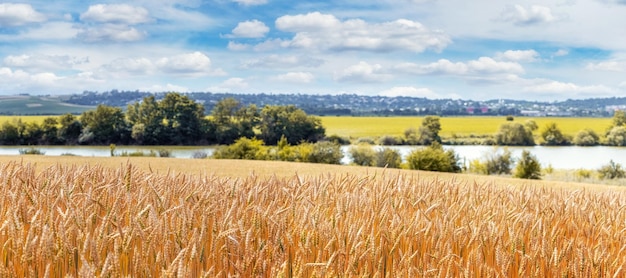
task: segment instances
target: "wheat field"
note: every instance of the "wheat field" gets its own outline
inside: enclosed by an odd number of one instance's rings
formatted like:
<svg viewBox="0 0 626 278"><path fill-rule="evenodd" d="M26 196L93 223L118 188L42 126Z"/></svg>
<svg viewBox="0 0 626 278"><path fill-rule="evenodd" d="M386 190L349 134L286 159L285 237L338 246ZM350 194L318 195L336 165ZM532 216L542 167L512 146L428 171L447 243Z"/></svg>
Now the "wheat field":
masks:
<svg viewBox="0 0 626 278"><path fill-rule="evenodd" d="M609 187L563 186L548 186L528 184L507 184L504 180L477 182L463 176L444 178L420 172L382 170L368 174L343 173L339 168L330 168L328 173L286 176L249 174L239 177L193 174L172 171L158 172L128 163L115 168L96 164L69 164L59 163L42 168L23 161L0 161L0 185L3 193L0 198L0 277L387 277L549 277L554 276L597 277L624 277L626 272L626 191Z"/></svg>

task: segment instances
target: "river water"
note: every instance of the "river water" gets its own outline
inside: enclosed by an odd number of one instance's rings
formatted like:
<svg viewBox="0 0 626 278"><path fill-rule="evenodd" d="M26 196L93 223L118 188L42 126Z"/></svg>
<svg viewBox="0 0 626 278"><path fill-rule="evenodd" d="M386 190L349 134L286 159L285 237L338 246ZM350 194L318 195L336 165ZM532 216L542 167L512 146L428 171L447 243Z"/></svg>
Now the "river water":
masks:
<svg viewBox="0 0 626 278"><path fill-rule="evenodd" d="M507 147L512 153L515 158L520 157L522 151L527 150L537 157L543 167L549 165L557 169L596 169L612 160L626 166L626 147L615 147L601 146L589 147L567 146L557 147L535 146L533 147ZM172 157L183 158L192 158L200 152L210 156L216 147L212 146L189 147L169 146L158 147L130 146L117 146L116 153L142 151L147 153L151 150L165 149L170 151ZM79 156L88 156L103 157L110 156L110 149L107 145L102 147L86 146L35 146L35 148L43 151L46 156L58 156L66 154L71 154ZM496 147L490 146L470 145L472 146L444 146L445 149L453 149L465 164L474 159L481 159L487 154L494 151ZM0 146L0 155L19 155L19 150L29 148L24 146ZM400 152L403 158L411 152L421 146L389 146ZM350 158L347 154L350 146L343 146L344 157L341 162L345 164L350 163Z"/></svg>

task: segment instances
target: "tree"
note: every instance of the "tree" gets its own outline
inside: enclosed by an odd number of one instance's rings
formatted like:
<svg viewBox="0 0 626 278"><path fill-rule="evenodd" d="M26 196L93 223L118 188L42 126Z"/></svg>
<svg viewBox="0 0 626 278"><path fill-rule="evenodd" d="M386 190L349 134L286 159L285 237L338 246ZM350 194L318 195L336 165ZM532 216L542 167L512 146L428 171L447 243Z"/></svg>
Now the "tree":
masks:
<svg viewBox="0 0 626 278"><path fill-rule="evenodd" d="M441 145L435 142L432 145L425 148L412 151L407 157L407 162L410 169L430 171L447 172L461 172L461 168L459 165L459 159L452 149L445 151Z"/></svg>
<svg viewBox="0 0 626 278"><path fill-rule="evenodd" d="M261 118L259 129L260 133L259 137L268 145L275 145L282 136L285 136L289 144L297 144L303 141L308 142L315 142L324 137L325 130L321 124L321 120L317 117L309 116L302 110L292 105L287 106L266 106L262 109L260 114Z"/></svg>
<svg viewBox="0 0 626 278"><path fill-rule="evenodd" d="M422 121L421 125L418 129L412 128L408 128L404 133L406 140L407 144L412 145L430 145L434 142L441 143L441 139L439 133L441 129L441 125L438 117L434 116L426 116Z"/></svg>
<svg viewBox="0 0 626 278"><path fill-rule="evenodd" d="M516 166L514 177L518 178L527 179L541 179L541 166L536 157L526 150L525 149L522 153L521 157Z"/></svg>
<svg viewBox="0 0 626 278"><path fill-rule="evenodd" d="M252 105L245 107L239 102L233 98L226 98L216 103L211 112L212 140L219 144L230 144L238 138L243 137L252 138L255 134L254 129L258 125L259 119L259 113L257 107Z"/></svg>
<svg viewBox="0 0 626 278"><path fill-rule="evenodd" d="M485 163L486 173L490 175L494 174L499 175L505 174L506 175L511 174L511 167L514 161L512 154L509 150L505 148L501 153L497 148L494 152L488 155Z"/></svg>
<svg viewBox="0 0 626 278"><path fill-rule="evenodd" d="M313 144L311 151L306 157L308 162L316 163L335 164L341 164L341 160L343 156L340 145L332 142L324 141Z"/></svg>
<svg viewBox="0 0 626 278"><path fill-rule="evenodd" d="M546 145L551 146L565 145L569 144L569 142L554 122L550 122L552 123L549 123L543 128L541 132L541 136L543 139Z"/></svg>
<svg viewBox="0 0 626 278"><path fill-rule="evenodd" d="M598 144L600 140L600 139L596 132L591 129L587 128L582 130L578 132L574 139L573 143L578 146L594 146Z"/></svg>
<svg viewBox="0 0 626 278"><path fill-rule="evenodd" d="M59 117L59 122L60 126L58 130L58 137L61 143L69 144L72 145L77 143L82 130L82 125L78 118L71 114L66 114Z"/></svg>
<svg viewBox="0 0 626 278"><path fill-rule="evenodd" d="M204 116L204 106L185 96L178 93L168 93L159 103L159 108L163 114L166 131L164 132L168 139L170 144L183 145L196 144L199 140L203 138L205 122Z"/></svg>
<svg viewBox="0 0 626 278"><path fill-rule="evenodd" d="M532 130L519 123L515 122L508 122L503 124L502 124L499 130L495 135L496 139L496 143L499 145L518 146L531 146L535 144L534 139L532 134Z"/></svg>
<svg viewBox="0 0 626 278"><path fill-rule="evenodd" d="M137 102L133 104L128 105L126 115L128 121L132 127L131 134L132 139L139 144L153 145L166 144L164 141L166 133L164 123L164 114L154 96L149 96L144 98L141 102Z"/></svg>
<svg viewBox="0 0 626 278"><path fill-rule="evenodd" d="M626 177L626 173L622 167L622 165L611 160L608 164L601 167L598 171L600 179L611 179L622 178Z"/></svg>
<svg viewBox="0 0 626 278"><path fill-rule="evenodd" d="M96 110L85 111L81 116L80 119L83 130L79 140L81 143L96 144L124 143L129 141L130 137L130 130L126 121L125 116L121 108L114 107L103 105L98 105Z"/></svg>
<svg viewBox="0 0 626 278"><path fill-rule="evenodd" d="M399 151L386 147L381 149L376 152L376 166L379 167L396 168L400 168L401 166L402 160Z"/></svg>
<svg viewBox="0 0 626 278"><path fill-rule="evenodd" d="M256 139L251 139L243 137L235 141L235 143L228 146L223 146L219 148L214 152L213 157L217 159L235 159L258 160L265 160L269 159L268 150L263 141Z"/></svg>
<svg viewBox="0 0 626 278"><path fill-rule="evenodd" d="M56 117L47 117L46 118L45 117L41 126L42 132L41 142L44 144L56 145L61 143L61 140L59 139L58 132L58 127L59 123Z"/></svg>
<svg viewBox="0 0 626 278"><path fill-rule="evenodd" d="M614 113L612 121L612 127L617 127L626 125L626 112L621 110L616 110Z"/></svg>
<svg viewBox="0 0 626 278"><path fill-rule="evenodd" d="M611 129L606 137L607 145L616 146L626 146L626 127L622 126L616 126Z"/></svg>
<svg viewBox="0 0 626 278"><path fill-rule="evenodd" d="M349 151L348 151L353 163L360 166L374 166L376 162L376 152L370 144L362 143L355 146L350 147Z"/></svg>

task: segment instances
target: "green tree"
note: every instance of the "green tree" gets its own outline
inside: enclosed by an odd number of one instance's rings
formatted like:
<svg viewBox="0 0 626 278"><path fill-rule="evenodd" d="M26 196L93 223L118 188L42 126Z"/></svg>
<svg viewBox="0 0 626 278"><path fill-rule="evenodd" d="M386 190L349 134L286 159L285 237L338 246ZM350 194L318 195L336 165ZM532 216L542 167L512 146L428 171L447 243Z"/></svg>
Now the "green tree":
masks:
<svg viewBox="0 0 626 278"><path fill-rule="evenodd" d="M211 112L212 140L219 144L230 144L240 137L252 138L255 134L254 130L257 126L259 121L259 114L258 109L254 104L246 107L233 98L227 98L217 102Z"/></svg>
<svg viewBox="0 0 626 278"><path fill-rule="evenodd" d="M626 125L626 112L621 110L616 110L614 113L612 121L612 127L617 127Z"/></svg>
<svg viewBox="0 0 626 278"><path fill-rule="evenodd" d="M58 136L58 127L59 123L56 117L47 117L46 118L45 117L41 126L42 132L41 143L44 144L56 145L61 143L61 141Z"/></svg>
<svg viewBox="0 0 626 278"><path fill-rule="evenodd" d="M166 144L169 142L164 142L166 135L164 121L165 119L163 111L160 107L159 103L154 96L149 96L144 98L141 102L137 102L128 106L126 114L127 119L131 126L131 137L136 143L140 144L153 145Z"/></svg>
<svg viewBox="0 0 626 278"><path fill-rule="evenodd" d="M541 166L537 158L528 151L524 150L522 153L521 157L516 166L514 177L518 178L527 179L541 179Z"/></svg>
<svg viewBox="0 0 626 278"><path fill-rule="evenodd" d="M303 141L308 142L315 142L324 137L325 130L322 126L319 118L307 115L304 111L292 105L287 106L266 106L262 109L260 114L261 118L259 129L260 129L260 138L269 145L275 145L283 135L290 144L297 144Z"/></svg>
<svg viewBox="0 0 626 278"><path fill-rule="evenodd" d="M204 106L185 96L178 93L168 93L159 103L159 108L163 114L166 130L163 132L169 140L168 144L185 145L195 144L203 138L206 125L204 117Z"/></svg>
<svg viewBox="0 0 626 278"><path fill-rule="evenodd" d="M600 179L611 179L622 178L626 177L626 173L623 168L622 165L611 160L608 164L601 167L598 171Z"/></svg>
<svg viewBox="0 0 626 278"><path fill-rule="evenodd" d="M594 146L600 143L600 139L596 132L591 129L587 128L582 130L578 132L574 139L573 143L578 146Z"/></svg>
<svg viewBox="0 0 626 278"><path fill-rule="evenodd" d="M486 173L490 175L494 174L497 175L506 175L511 174L512 167L514 160L512 154L509 150L505 148L501 153L497 148L493 153L488 155L485 163Z"/></svg>
<svg viewBox="0 0 626 278"><path fill-rule="evenodd" d="M82 125L79 119L73 115L68 113L59 117L59 122L60 126L58 130L58 138L61 144L62 143L73 145L77 143L82 130Z"/></svg>
<svg viewBox="0 0 626 278"><path fill-rule="evenodd" d="M378 167L397 168L401 168L402 159L399 151L386 147L381 149L376 152L376 166Z"/></svg>
<svg viewBox="0 0 626 278"><path fill-rule="evenodd" d="M17 125L14 123L8 121L3 123L1 128L0 131L0 142L4 145L16 145L20 144L20 134Z"/></svg>
<svg viewBox="0 0 626 278"><path fill-rule="evenodd" d="M441 130L441 126L439 117L433 116L426 116L422 121L421 125L416 131L414 128L410 128L405 131L405 135L407 143L415 145L429 145L434 142L441 143L441 139L439 133Z"/></svg>
<svg viewBox="0 0 626 278"><path fill-rule="evenodd" d="M407 162L410 169L430 171L447 172L461 172L461 168L459 165L459 159L453 150L444 150L440 144L435 142L432 145L422 149L417 149L411 152L407 157Z"/></svg>
<svg viewBox="0 0 626 278"><path fill-rule="evenodd" d="M558 128L556 123L552 122L550 123L549 123L543 128L541 132L541 136L544 141L545 145L552 146L565 145L569 144L569 142L566 137L562 134L561 130Z"/></svg>
<svg viewBox="0 0 626 278"><path fill-rule="evenodd" d="M234 159L257 160L269 160L268 148L265 146L263 141L256 139L251 139L244 137L237 139L233 144L227 146L223 146L217 149L213 154L213 158L220 159Z"/></svg>
<svg viewBox="0 0 626 278"><path fill-rule="evenodd" d="M520 123L514 122L508 122L503 124L502 124L498 132L496 133L495 137L497 145L520 146L531 146L535 144L531 128L526 127Z"/></svg>
<svg viewBox="0 0 626 278"><path fill-rule="evenodd" d="M80 143L91 144L125 143L129 141L130 137L130 130L125 118L125 116L121 108L113 107L104 105L100 105L94 110L86 111L81 115L80 119L83 131L79 139Z"/></svg>
<svg viewBox="0 0 626 278"><path fill-rule="evenodd" d="M317 163L332 164L341 164L341 159L343 158L343 154L341 150L340 145L332 142L325 141L321 141L312 145L312 149L308 155L306 155L307 162Z"/></svg>

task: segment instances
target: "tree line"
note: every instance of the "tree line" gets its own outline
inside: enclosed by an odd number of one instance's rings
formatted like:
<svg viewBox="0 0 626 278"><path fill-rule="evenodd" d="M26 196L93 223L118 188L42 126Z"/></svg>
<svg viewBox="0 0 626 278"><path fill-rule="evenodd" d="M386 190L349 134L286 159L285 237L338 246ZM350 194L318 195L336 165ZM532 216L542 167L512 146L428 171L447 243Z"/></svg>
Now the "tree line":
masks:
<svg viewBox="0 0 626 278"><path fill-rule="evenodd" d="M276 145L283 135L290 144L304 142L315 142L325 137L325 131L319 118L307 115L304 111L293 106L266 106L260 109L255 105L245 106L231 98L224 99L216 103L207 118L204 106L184 95L177 93L169 93L159 100L152 96L145 97L142 101L128 105L125 111L118 107L100 105L94 110L87 111L78 116L68 114L58 117L46 117L42 123L26 122L19 119L3 123L0 127L0 145L107 145L111 144L134 145L194 145L231 144L241 137L251 138L255 137L270 145Z"/></svg>

